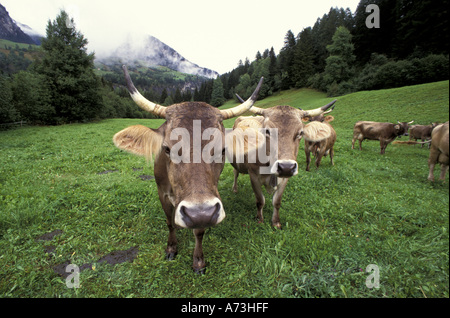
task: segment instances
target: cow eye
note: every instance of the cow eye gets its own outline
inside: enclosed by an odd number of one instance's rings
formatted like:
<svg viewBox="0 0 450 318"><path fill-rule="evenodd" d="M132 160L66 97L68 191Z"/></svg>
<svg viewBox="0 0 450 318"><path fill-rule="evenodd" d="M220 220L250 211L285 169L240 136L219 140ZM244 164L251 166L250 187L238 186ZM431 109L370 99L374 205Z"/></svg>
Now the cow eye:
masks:
<svg viewBox="0 0 450 318"><path fill-rule="evenodd" d="M170 156L170 153L171 149L167 146L162 147L164 148L164 153L165 151L166 155Z"/></svg>

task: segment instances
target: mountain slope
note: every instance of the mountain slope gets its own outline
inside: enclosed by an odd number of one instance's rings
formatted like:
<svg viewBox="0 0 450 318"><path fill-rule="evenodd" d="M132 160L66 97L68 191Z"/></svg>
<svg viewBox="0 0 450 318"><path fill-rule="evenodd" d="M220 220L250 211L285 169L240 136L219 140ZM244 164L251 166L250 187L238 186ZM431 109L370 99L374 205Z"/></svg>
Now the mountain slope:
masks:
<svg viewBox="0 0 450 318"><path fill-rule="evenodd" d="M14 20L10 17L8 12L5 7L0 4L0 39L10 40L14 42L30 44L36 44L36 42L20 28Z"/></svg>
<svg viewBox="0 0 450 318"><path fill-rule="evenodd" d="M212 70L201 67L187 60L172 48L153 36L148 36L143 39L135 39L129 36L127 40L109 55L103 56L99 56L96 60L96 62L108 66L112 66L120 64L125 64L136 67L147 67L162 66L183 73L209 78L216 78L219 74Z"/></svg>

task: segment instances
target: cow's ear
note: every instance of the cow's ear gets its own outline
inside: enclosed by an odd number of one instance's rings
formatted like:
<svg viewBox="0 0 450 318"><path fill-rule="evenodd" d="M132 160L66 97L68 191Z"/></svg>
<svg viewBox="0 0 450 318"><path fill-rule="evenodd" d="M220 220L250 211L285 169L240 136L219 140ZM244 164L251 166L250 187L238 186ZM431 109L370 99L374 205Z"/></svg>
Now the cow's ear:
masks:
<svg viewBox="0 0 450 318"><path fill-rule="evenodd" d="M141 156L145 156L146 158L151 160L153 155L157 156L160 152L163 139L162 135L158 132L147 127L140 125L134 125L136 126L131 126L119 132L114 135L113 140L115 146L122 150Z"/></svg>
<svg viewBox="0 0 450 318"><path fill-rule="evenodd" d="M306 125L303 130L303 135L306 141L307 140L313 142L318 142L327 138L331 135L331 130L329 126L320 122L314 121Z"/></svg>
<svg viewBox="0 0 450 318"><path fill-rule="evenodd" d="M397 123L394 127L395 130L398 131L400 130L401 126L398 124Z"/></svg>
<svg viewBox="0 0 450 318"><path fill-rule="evenodd" d="M324 120L326 122L330 122L334 120L334 117L331 115L329 115L325 117Z"/></svg>
<svg viewBox="0 0 450 318"><path fill-rule="evenodd" d="M304 122L308 122L312 119L311 118L310 116L304 116L306 117L302 117L301 120Z"/></svg>
<svg viewBox="0 0 450 318"><path fill-rule="evenodd" d="M251 128L244 129L240 128L236 128L231 131L227 131L225 136L225 140L226 156L229 162L244 163L244 156L249 156L249 163L253 159L256 163L256 155L259 149L260 148L265 147L266 140L266 136L257 129Z"/></svg>

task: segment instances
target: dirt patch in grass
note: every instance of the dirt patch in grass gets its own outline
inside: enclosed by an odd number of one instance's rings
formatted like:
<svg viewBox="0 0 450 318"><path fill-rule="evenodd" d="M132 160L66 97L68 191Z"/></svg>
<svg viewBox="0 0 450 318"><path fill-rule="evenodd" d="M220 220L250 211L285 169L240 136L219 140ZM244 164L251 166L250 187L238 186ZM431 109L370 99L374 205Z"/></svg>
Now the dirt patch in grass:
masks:
<svg viewBox="0 0 450 318"><path fill-rule="evenodd" d="M64 231L58 229L51 232L47 233L46 233L40 236L35 239L37 241L48 241L52 240L55 236L62 234L63 232Z"/></svg>
<svg viewBox="0 0 450 318"><path fill-rule="evenodd" d="M136 258L139 251L138 246L134 246L127 250L114 251L105 255L99 259L96 263L103 263L105 262L111 265L114 265L126 262L132 262ZM66 272L66 267L72 263L68 260L62 263L54 265L53 268L54 272L64 278L68 277L72 272ZM51 232L43 234L35 239L37 241L48 241L52 240L56 236L61 234L64 232L61 230L56 230ZM44 252L47 254L54 254L57 247L53 245L49 245L44 247ZM79 270L82 271L86 269L92 269L92 263L87 263L79 266Z"/></svg>
<svg viewBox="0 0 450 318"><path fill-rule="evenodd" d="M154 179L154 176L148 175L139 175L139 178L141 178L141 180L146 181Z"/></svg>
<svg viewBox="0 0 450 318"><path fill-rule="evenodd" d="M104 171L96 173L99 175L102 175L111 173L118 172L118 170L106 170Z"/></svg>

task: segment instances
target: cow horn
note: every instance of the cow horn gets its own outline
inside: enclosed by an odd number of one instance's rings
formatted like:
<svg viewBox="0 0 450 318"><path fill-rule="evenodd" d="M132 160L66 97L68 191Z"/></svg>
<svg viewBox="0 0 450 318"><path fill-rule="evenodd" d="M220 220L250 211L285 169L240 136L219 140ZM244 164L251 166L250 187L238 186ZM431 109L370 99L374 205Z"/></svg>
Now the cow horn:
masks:
<svg viewBox="0 0 450 318"><path fill-rule="evenodd" d="M256 101L264 79L262 76L255 90L249 99L244 102L241 98L241 104L233 108L229 109L221 110L222 116L223 114L224 119L228 119L230 118L239 116L249 110L252 111L252 107L253 105Z"/></svg>
<svg viewBox="0 0 450 318"><path fill-rule="evenodd" d="M122 67L125 77L129 93L136 104L142 109L146 111L154 114L163 118L165 118L166 111L165 107L154 103L148 100L140 94L134 85L128 72L127 68L124 64Z"/></svg>
<svg viewBox="0 0 450 318"><path fill-rule="evenodd" d="M333 106L337 100L335 100L326 105L316 109L304 111L303 117L308 117L306 116L313 117L319 115L323 113Z"/></svg>
<svg viewBox="0 0 450 318"><path fill-rule="evenodd" d="M251 112L259 115L263 115L264 110L265 109L261 108L255 106L252 106L250 110ZM237 93L235 94L238 99L242 104L243 100Z"/></svg>

